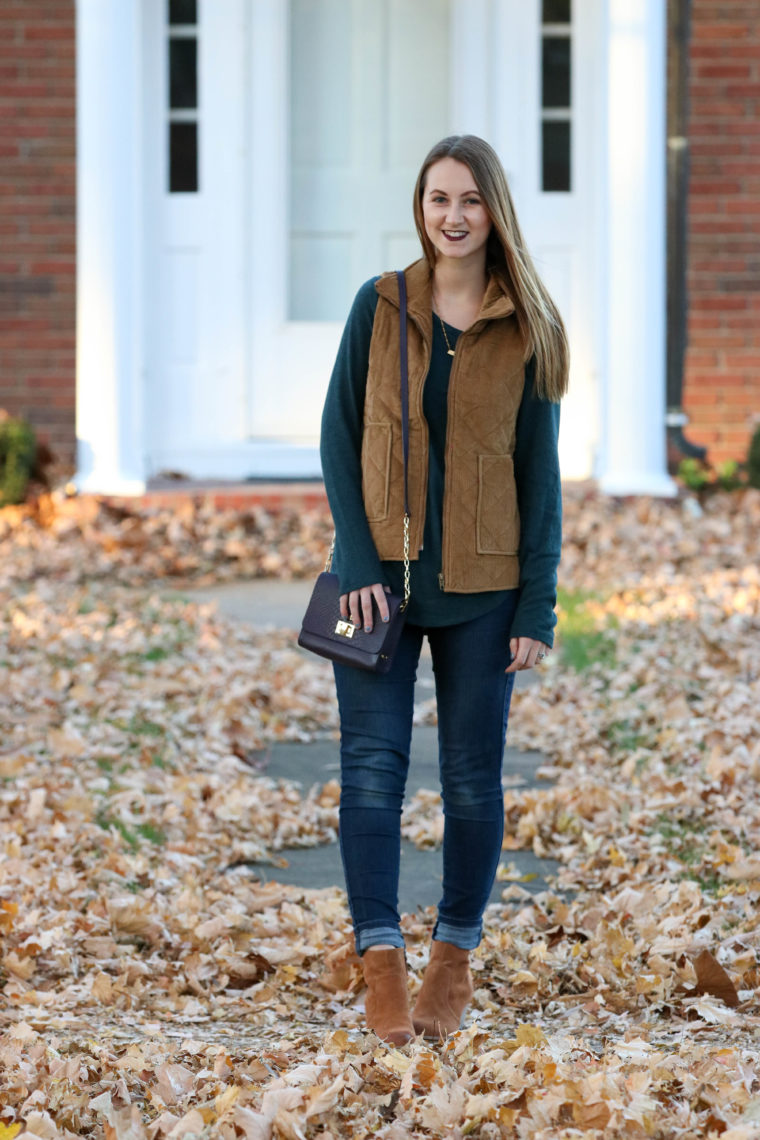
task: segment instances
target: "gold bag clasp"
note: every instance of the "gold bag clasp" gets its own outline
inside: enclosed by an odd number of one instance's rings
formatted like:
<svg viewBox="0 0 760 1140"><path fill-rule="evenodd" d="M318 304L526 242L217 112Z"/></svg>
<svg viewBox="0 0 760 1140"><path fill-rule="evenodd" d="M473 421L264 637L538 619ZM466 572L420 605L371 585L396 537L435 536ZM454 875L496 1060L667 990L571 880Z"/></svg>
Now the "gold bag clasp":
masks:
<svg viewBox="0 0 760 1140"><path fill-rule="evenodd" d="M352 622L344 620L339 620L336 625L335 629L335 633L348 638L352 638L356 628Z"/></svg>

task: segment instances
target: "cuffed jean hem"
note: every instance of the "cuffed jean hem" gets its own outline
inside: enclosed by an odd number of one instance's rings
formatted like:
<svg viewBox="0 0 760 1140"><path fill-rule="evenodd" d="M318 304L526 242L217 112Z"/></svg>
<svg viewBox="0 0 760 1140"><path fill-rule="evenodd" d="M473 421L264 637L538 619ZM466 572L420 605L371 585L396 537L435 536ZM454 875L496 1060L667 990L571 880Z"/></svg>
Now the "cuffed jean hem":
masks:
<svg viewBox="0 0 760 1140"><path fill-rule="evenodd" d="M438 919L432 935L433 940L446 942L465 950L475 949L480 944L482 933L482 925L461 927L452 925Z"/></svg>
<svg viewBox="0 0 760 1140"><path fill-rule="evenodd" d="M384 927L376 926L355 931L355 942L357 954L361 956L369 947L376 945L388 945L404 949L405 944L402 934L396 927Z"/></svg>

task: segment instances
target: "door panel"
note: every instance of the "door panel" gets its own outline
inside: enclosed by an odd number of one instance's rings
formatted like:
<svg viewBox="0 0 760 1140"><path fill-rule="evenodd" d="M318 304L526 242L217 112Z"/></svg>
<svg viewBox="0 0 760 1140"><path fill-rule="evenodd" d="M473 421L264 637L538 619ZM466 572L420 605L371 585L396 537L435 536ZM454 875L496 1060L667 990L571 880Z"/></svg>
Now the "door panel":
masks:
<svg viewBox="0 0 760 1140"><path fill-rule="evenodd" d="M357 287L368 277L390 267L383 259L389 234L407 234L413 258L418 252L411 212L411 192L419 165L430 145L446 133L449 120L449 2L443 0L322 0L291 0L291 100L290 285L289 318L296 320L344 320Z"/></svg>

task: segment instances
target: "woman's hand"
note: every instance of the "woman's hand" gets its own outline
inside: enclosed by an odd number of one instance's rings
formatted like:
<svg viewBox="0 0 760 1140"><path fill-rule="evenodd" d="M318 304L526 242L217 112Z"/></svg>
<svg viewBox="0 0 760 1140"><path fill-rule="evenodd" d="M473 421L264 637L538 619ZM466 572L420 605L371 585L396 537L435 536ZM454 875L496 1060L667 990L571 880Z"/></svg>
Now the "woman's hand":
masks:
<svg viewBox="0 0 760 1140"><path fill-rule="evenodd" d="M385 594L390 592L390 588L379 583L369 586L340 596L340 615L344 620L350 617L351 622L358 627L363 627L365 632L371 632L373 627L373 609L372 602L374 597L382 621L387 622L389 618L389 610Z"/></svg>
<svg viewBox="0 0 760 1140"><path fill-rule="evenodd" d="M512 654L512 662L505 671L507 674L533 668L538 660L546 656L550 651L550 647L539 641L525 637L510 639L510 650Z"/></svg>

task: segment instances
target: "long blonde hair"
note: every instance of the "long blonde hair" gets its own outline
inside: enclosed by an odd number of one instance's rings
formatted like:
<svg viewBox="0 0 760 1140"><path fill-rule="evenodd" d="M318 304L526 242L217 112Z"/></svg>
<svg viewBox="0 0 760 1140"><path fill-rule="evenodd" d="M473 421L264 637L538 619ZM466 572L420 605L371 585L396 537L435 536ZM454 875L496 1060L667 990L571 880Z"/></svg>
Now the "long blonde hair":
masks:
<svg viewBox="0 0 760 1140"><path fill-rule="evenodd" d="M422 207L422 200L428 170L433 163L447 156L468 165L492 222L486 249L486 267L488 272L496 276L514 303L517 321L525 342L526 360L536 354L535 384L537 395L556 402L568 391L569 349L565 327L558 310L534 267L519 226L504 170L497 153L485 140L473 135L454 135L443 139L433 146L424 160L415 185L413 207L415 223L425 256L432 271L436 260L436 251L425 230Z"/></svg>

